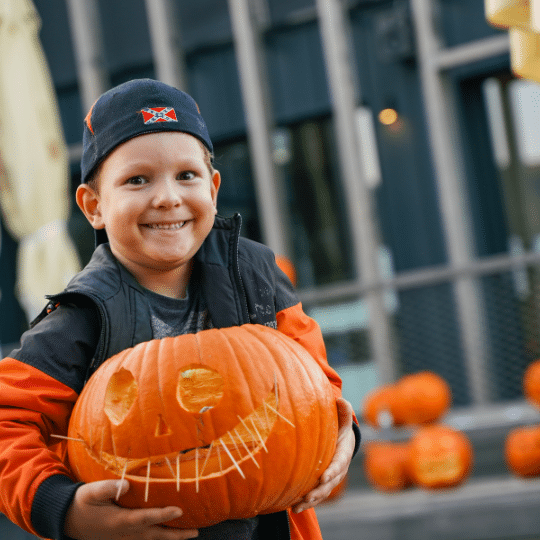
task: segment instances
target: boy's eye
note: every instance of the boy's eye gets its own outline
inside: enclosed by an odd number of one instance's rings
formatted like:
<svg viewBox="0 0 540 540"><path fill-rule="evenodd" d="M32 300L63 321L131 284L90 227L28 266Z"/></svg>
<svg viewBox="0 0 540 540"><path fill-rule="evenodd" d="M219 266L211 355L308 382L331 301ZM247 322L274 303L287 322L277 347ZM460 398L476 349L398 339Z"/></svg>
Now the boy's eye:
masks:
<svg viewBox="0 0 540 540"><path fill-rule="evenodd" d="M146 184L146 179L144 177L140 176L136 176L129 178L127 181L128 184L133 185L143 185L145 182Z"/></svg>
<svg viewBox="0 0 540 540"><path fill-rule="evenodd" d="M196 176L196 174L194 172L190 171L184 171L178 175L178 179L183 180L191 180L195 178Z"/></svg>

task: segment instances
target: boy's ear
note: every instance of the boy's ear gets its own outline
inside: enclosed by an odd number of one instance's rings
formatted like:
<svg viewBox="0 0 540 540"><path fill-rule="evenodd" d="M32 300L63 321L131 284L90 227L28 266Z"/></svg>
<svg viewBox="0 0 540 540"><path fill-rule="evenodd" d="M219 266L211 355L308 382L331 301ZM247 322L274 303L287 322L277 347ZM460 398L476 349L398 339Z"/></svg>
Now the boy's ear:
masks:
<svg viewBox="0 0 540 540"><path fill-rule="evenodd" d="M217 198L219 189L221 182L221 177L219 172L220 171L214 170L212 175L211 186L212 199L217 213Z"/></svg>
<svg viewBox="0 0 540 540"><path fill-rule="evenodd" d="M98 194L88 184L82 184L78 186L76 193L76 200L77 204L94 229L101 229L105 226L103 222L100 207Z"/></svg>

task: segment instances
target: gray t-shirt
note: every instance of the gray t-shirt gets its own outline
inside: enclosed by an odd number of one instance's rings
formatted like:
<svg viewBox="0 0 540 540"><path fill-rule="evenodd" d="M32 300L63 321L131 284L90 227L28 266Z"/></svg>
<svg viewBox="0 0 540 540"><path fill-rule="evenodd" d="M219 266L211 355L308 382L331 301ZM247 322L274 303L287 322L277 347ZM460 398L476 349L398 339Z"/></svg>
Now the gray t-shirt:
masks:
<svg viewBox="0 0 540 540"><path fill-rule="evenodd" d="M205 301L197 282L193 280L189 284L186 297L182 299L170 298L145 289L145 293L150 305L152 332L155 339L161 339L167 337L172 337L183 334L194 333L213 327ZM253 518L225 521L209 527L199 529L199 539L210 540L258 540L257 529L258 517Z"/></svg>

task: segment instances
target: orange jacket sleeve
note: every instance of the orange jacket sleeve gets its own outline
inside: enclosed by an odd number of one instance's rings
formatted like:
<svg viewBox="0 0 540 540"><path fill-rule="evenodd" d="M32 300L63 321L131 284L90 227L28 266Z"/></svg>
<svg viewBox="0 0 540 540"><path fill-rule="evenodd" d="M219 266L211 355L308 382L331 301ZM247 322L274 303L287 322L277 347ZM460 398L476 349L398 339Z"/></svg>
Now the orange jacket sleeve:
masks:
<svg viewBox="0 0 540 540"><path fill-rule="evenodd" d="M305 348L322 368L332 385L336 398L341 397L342 380L335 370L330 367L327 360L326 351L321 331L318 325L314 320L304 313L301 303L277 312L277 318L278 330L295 340Z"/></svg>
<svg viewBox="0 0 540 540"><path fill-rule="evenodd" d="M55 475L61 475L70 483L71 472L65 463L66 453L66 441L49 436L51 433L66 434L69 417L77 395L75 391L30 365L9 357L0 361L0 486L0 511L20 527L33 534L40 534L34 528L31 521L31 511L36 491L43 481Z"/></svg>

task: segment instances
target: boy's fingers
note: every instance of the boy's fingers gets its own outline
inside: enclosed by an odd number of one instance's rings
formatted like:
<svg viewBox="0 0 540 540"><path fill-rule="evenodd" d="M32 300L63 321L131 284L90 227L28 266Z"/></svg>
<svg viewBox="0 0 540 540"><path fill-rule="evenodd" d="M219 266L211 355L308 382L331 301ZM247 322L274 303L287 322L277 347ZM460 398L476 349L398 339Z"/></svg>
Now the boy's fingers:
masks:
<svg viewBox="0 0 540 540"><path fill-rule="evenodd" d="M127 492L129 488L129 483L126 479L118 481L116 480L106 480L88 483L77 490L82 492L81 494L87 504L101 504L106 503L108 504L115 499Z"/></svg>
<svg viewBox="0 0 540 540"><path fill-rule="evenodd" d="M131 515L130 519L132 523L138 523L144 526L148 526L149 527L162 524L180 518L183 513L179 507L169 506L171 507L130 510Z"/></svg>

